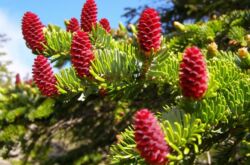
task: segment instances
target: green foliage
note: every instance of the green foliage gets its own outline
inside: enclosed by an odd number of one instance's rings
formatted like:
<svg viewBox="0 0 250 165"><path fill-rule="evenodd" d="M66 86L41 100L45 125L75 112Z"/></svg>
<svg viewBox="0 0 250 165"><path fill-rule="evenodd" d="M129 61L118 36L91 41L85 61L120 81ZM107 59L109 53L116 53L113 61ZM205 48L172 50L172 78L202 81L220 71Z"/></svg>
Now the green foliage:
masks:
<svg viewBox="0 0 250 165"><path fill-rule="evenodd" d="M111 146L111 164L128 164L132 165L141 164L145 164L144 160L143 160L135 149L136 145L134 139L134 132L132 128L129 128L119 135L118 136L118 143L115 145Z"/></svg>
<svg viewBox="0 0 250 165"><path fill-rule="evenodd" d="M25 127L21 125L10 125L6 127L0 132L0 142L4 142L17 141L19 140L20 136L24 136L25 132Z"/></svg>
<svg viewBox="0 0 250 165"><path fill-rule="evenodd" d="M240 43L241 46L247 46L247 44L245 40L246 30L243 28L238 26L234 26L229 30L228 37L230 39L236 41L239 43Z"/></svg>
<svg viewBox="0 0 250 165"><path fill-rule="evenodd" d="M235 53L230 52L225 52L221 51L218 55L218 56L209 60L207 64L208 66L210 76L214 78L218 83L217 84L221 87L223 87L231 83L231 82L239 80L241 78L241 74L238 74L241 72L239 67L236 65L235 60L236 62L236 57Z"/></svg>
<svg viewBox="0 0 250 165"><path fill-rule="evenodd" d="M179 63L178 54L174 54L173 52L170 52L166 49L159 52L158 56L154 59L147 75L147 79L151 80L155 80L156 82L167 83L168 83L173 86L177 87L178 81L178 77Z"/></svg>
<svg viewBox="0 0 250 165"><path fill-rule="evenodd" d="M218 23L212 22L218 26L214 26L210 25L213 23L207 24L191 24L183 25L185 28L185 30L177 33L175 36L170 38L167 42L167 46L171 51L176 52L176 53L181 52L188 46L192 46L194 45L200 47L206 47L207 44L214 40L218 31L217 27L218 28L220 28L220 24Z"/></svg>
<svg viewBox="0 0 250 165"><path fill-rule="evenodd" d="M233 115L233 119L237 120L238 124L243 123L241 124L246 124L249 120L249 118L250 114L248 110L250 103L249 105L249 100L250 96L249 89L250 89L249 84L250 83L249 79L240 79L242 80L238 82L234 82L227 86L222 92L224 92L227 100L227 104L229 107Z"/></svg>
<svg viewBox="0 0 250 165"><path fill-rule="evenodd" d="M77 165L88 164L86 163L93 161L91 162L96 162L100 161L100 160L102 157L103 156L99 153L92 153L94 154L90 154L86 155L75 161L74 161L73 165Z"/></svg>
<svg viewBox="0 0 250 165"><path fill-rule="evenodd" d="M133 80L135 74L138 68L138 62L135 57L135 50L136 49L131 46L125 46L124 44L124 50L119 50L115 49L111 50L103 49L105 50L97 50L97 52L95 52L96 58L92 63L90 72L97 80L102 81L112 82L121 81L129 81Z"/></svg>
<svg viewBox="0 0 250 165"><path fill-rule="evenodd" d="M48 56L46 57L51 57L52 62L55 61L56 61L55 67L59 67L60 69L63 65L67 64L66 63L69 59L71 43L72 39L72 35L71 33L64 30L57 26L53 25L48 25L48 27L44 29L44 33L46 41L46 44L44 44L45 52L44 50L43 55Z"/></svg>
<svg viewBox="0 0 250 165"><path fill-rule="evenodd" d="M44 31L45 35L46 43L44 46L45 48L44 55L48 56L52 56L53 59L56 59L60 57L61 56L68 56L69 54L70 47L71 45L72 35L71 33L61 29L60 27L53 25L48 25L48 26Z"/></svg>
<svg viewBox="0 0 250 165"><path fill-rule="evenodd" d="M166 113L162 113L162 119L165 133L165 137L167 142L171 147L177 154L178 155L171 154L167 157L171 160L176 160L180 161L184 158L183 154L187 155L190 154L190 153L192 149L194 153L199 153L199 148L198 146L202 144L202 133L205 132L205 124L201 122L202 121L198 118L193 117L192 118L190 114L186 114L182 111L178 109L172 109L170 112Z"/></svg>
<svg viewBox="0 0 250 165"><path fill-rule="evenodd" d="M51 99L47 99L36 108L38 109L32 110L27 114L27 116L30 121L34 121L36 119L40 119L47 118L53 113L54 109L53 109L55 101L56 100Z"/></svg>
<svg viewBox="0 0 250 165"><path fill-rule="evenodd" d="M75 93L78 92L83 92L85 87L81 84L82 80L77 77L76 73L73 68L68 68L63 70L58 74L56 74L57 82L57 88L61 94L67 94L69 92Z"/></svg>
<svg viewBox="0 0 250 165"><path fill-rule="evenodd" d="M94 26L90 35L90 39L96 50L97 49L102 49L107 48L107 47L111 49L115 48L116 44L115 46L115 41L112 36L111 34L107 33L105 29L104 30L100 24L97 24L95 27Z"/></svg>
<svg viewBox="0 0 250 165"><path fill-rule="evenodd" d="M195 116L197 116L199 118L205 123L214 127L218 125L220 123L228 123L228 117L231 113L231 112L226 105L226 100L224 96L220 94L216 94L218 95L212 98L206 99L205 99L201 101L194 105L196 106L198 106L194 108L198 110L195 111Z"/></svg>
<svg viewBox="0 0 250 165"><path fill-rule="evenodd" d="M248 10L234 10L236 11L232 11L232 12L227 14L226 16L225 14L226 19L225 17L225 22L226 26L231 27L236 26L247 27L250 19L250 11Z"/></svg>
<svg viewBox="0 0 250 165"><path fill-rule="evenodd" d="M222 28L223 28L223 22L222 22L218 20L210 20L210 21L206 23L206 25L209 29L213 29L212 30L215 35L219 35L216 33L220 33Z"/></svg>
<svg viewBox="0 0 250 165"><path fill-rule="evenodd" d="M6 112L5 118L6 122L11 123L15 121L15 119L24 114L26 110L26 107L19 107L15 109L10 111Z"/></svg>

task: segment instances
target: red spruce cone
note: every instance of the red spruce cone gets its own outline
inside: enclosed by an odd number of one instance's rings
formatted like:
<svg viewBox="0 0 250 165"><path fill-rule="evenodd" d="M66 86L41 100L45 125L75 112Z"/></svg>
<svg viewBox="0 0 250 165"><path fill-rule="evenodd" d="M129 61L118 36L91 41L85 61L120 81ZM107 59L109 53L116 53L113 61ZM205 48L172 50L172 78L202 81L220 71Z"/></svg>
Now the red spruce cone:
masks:
<svg viewBox="0 0 250 165"><path fill-rule="evenodd" d="M58 91L56 87L57 81L54 75L51 67L49 63L47 58L42 55L38 55L35 60L34 62L33 69L33 79L35 83L38 87L42 94L49 97L58 94Z"/></svg>
<svg viewBox="0 0 250 165"><path fill-rule="evenodd" d="M96 4L94 0L87 0L83 7L81 15L81 28L86 32L90 32L92 30L92 26L95 26L97 21L97 8Z"/></svg>
<svg viewBox="0 0 250 165"><path fill-rule="evenodd" d="M180 70L179 74L180 80L180 86L182 90L183 95L188 98L193 98L191 99L197 100L201 99L205 93L208 87L208 73L207 73L205 60L199 48L195 47L191 47L186 49L183 56L183 59L180 65Z"/></svg>
<svg viewBox="0 0 250 165"><path fill-rule="evenodd" d="M110 33L111 29L110 24L108 20L109 19L103 18L99 21L99 22L102 27L109 33Z"/></svg>
<svg viewBox="0 0 250 165"><path fill-rule="evenodd" d="M81 29L80 28L79 23L77 19L73 17L73 18L70 19L67 25L66 29L67 31L72 33L77 31Z"/></svg>
<svg viewBox="0 0 250 165"><path fill-rule="evenodd" d="M16 74L15 79L15 84L17 87L20 83L21 84L20 74L18 74L20 73Z"/></svg>
<svg viewBox="0 0 250 165"><path fill-rule="evenodd" d="M42 44L44 44L46 43L45 38L43 32L43 28L45 27L42 23L37 15L31 12L26 12L23 17L22 22L22 31L23 37L26 42L27 45L34 53L43 52L44 48Z"/></svg>
<svg viewBox="0 0 250 165"><path fill-rule="evenodd" d="M140 48L145 52L148 53L153 49L155 51L156 51L160 48L161 40L161 32L162 32L161 28L161 24L159 15L155 9L151 8L148 8L144 10L140 17L138 27L138 36Z"/></svg>
<svg viewBox="0 0 250 165"><path fill-rule="evenodd" d="M170 151L170 149L166 142L164 138L164 134L155 116L147 109L141 109L135 114L134 119L135 136L136 148L140 151L140 155L146 160L146 162L152 165L162 165L166 164L168 160L166 157Z"/></svg>
<svg viewBox="0 0 250 165"><path fill-rule="evenodd" d="M71 46L71 61L79 77L89 76L90 75L89 70L91 63L91 61L95 58L91 49L92 47L91 43L89 39L88 33L81 31L77 31L73 38Z"/></svg>

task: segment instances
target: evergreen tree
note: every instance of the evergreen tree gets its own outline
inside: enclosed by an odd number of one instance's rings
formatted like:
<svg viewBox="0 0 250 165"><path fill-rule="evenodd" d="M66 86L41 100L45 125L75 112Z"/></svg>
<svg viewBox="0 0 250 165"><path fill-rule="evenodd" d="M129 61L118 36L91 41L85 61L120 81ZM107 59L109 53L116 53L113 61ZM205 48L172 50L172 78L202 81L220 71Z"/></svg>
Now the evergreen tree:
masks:
<svg viewBox="0 0 250 165"><path fill-rule="evenodd" d="M249 164L250 144L249 134L250 106L250 56L249 52L250 42L250 10L233 12L208 21L188 25L175 22L176 32L163 35L159 13L153 8L146 8L141 14L137 25L130 25L131 33L121 23L118 29L109 29L108 20L97 22L97 7L94 0L87 0L82 8L80 24L75 20L66 21L66 29L53 25L44 25L37 15L31 12L25 13L22 22L22 31L27 45L36 56L33 67L33 83L20 82L9 88L0 88L0 143L2 157L9 158L18 155L22 164L72 164L76 165L89 164L158 164L236 164ZM62 67L58 73L53 73L51 63L60 66L67 62L71 62L70 68Z"/></svg>

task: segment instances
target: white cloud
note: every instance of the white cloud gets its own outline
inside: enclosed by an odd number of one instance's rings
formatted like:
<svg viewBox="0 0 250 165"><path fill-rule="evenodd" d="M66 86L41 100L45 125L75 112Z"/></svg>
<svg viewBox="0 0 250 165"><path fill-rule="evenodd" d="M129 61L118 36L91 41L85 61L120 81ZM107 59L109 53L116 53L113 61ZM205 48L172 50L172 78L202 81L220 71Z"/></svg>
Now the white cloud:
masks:
<svg viewBox="0 0 250 165"><path fill-rule="evenodd" d="M0 9L0 31L1 35L3 33L7 35L11 40L10 40L5 44L3 49L7 54L7 56L3 59L7 60L11 60L12 64L9 66L9 70L15 73L20 73L21 77L26 77L28 73L30 77L31 75L33 60L35 56L31 54L31 51L26 47L25 42L22 37L21 28L21 17L19 21L12 13L2 9Z"/></svg>

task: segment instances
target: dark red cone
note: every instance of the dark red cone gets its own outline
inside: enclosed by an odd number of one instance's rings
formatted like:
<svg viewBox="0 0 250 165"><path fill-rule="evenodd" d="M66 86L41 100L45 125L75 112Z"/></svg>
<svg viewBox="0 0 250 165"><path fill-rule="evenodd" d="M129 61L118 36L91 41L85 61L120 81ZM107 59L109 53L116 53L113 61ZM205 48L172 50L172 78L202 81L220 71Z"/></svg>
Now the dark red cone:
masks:
<svg viewBox="0 0 250 165"><path fill-rule="evenodd" d="M27 46L35 53L42 53L44 49L43 44L45 44L46 43L43 31L44 26L37 15L31 12L26 12L23 17L22 22L22 31L23 37L26 42Z"/></svg>
<svg viewBox="0 0 250 165"><path fill-rule="evenodd" d="M20 84L21 84L20 74L18 74L20 73L16 74L15 79L15 84L16 86Z"/></svg>
<svg viewBox="0 0 250 165"><path fill-rule="evenodd" d="M179 77L180 79L180 88L181 86L183 96L197 100L201 99L204 95L208 87L208 75L206 67L206 63L204 57L198 47L192 47L186 49L183 56L183 59L180 65Z"/></svg>
<svg viewBox="0 0 250 165"><path fill-rule="evenodd" d="M161 24L159 15L155 9L151 8L148 8L144 10L140 17L138 27L138 38L140 47L144 52L149 53L152 49L155 51L159 50L161 42L161 34L162 36Z"/></svg>
<svg viewBox="0 0 250 165"><path fill-rule="evenodd" d="M167 144L164 138L164 134L155 116L147 109L141 109L134 115L134 119L135 137L136 147L139 151L141 156L146 160L146 162L152 165L165 165L168 161L169 160L165 157L170 153L170 148Z"/></svg>
<svg viewBox="0 0 250 165"><path fill-rule="evenodd" d="M93 29L91 28L96 25L97 19L97 8L96 4L94 0L87 0L83 7L81 15L81 27L85 32L89 32Z"/></svg>
<svg viewBox="0 0 250 165"><path fill-rule="evenodd" d="M79 77L89 76L90 75L89 70L91 63L91 62L94 58L94 56L92 50L91 51L92 46L87 33L82 31L77 31L73 38L71 46L71 61Z"/></svg>
<svg viewBox="0 0 250 165"><path fill-rule="evenodd" d="M35 83L38 87L42 94L49 97L58 94L58 91L56 87L57 81L55 77L51 67L49 63L47 58L42 55L38 55L35 60L34 62L33 69L33 79Z"/></svg>
<svg viewBox="0 0 250 165"><path fill-rule="evenodd" d="M66 29L67 31L72 33L77 31L81 29L80 28L79 23L77 19L73 17L73 18L70 19L67 25Z"/></svg>
<svg viewBox="0 0 250 165"><path fill-rule="evenodd" d="M111 29L110 24L108 20L109 19L103 18L99 21L99 22L102 27L109 33L110 33Z"/></svg>

